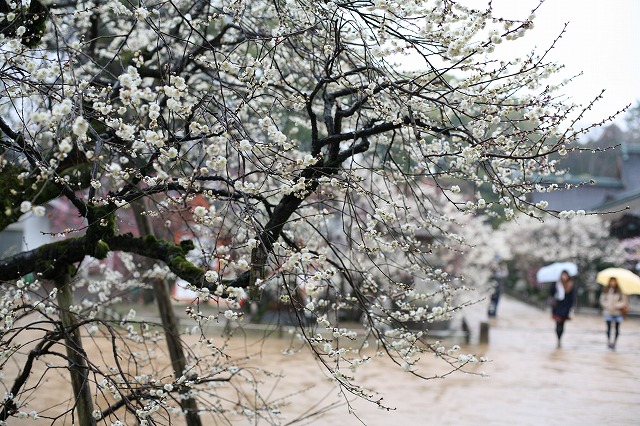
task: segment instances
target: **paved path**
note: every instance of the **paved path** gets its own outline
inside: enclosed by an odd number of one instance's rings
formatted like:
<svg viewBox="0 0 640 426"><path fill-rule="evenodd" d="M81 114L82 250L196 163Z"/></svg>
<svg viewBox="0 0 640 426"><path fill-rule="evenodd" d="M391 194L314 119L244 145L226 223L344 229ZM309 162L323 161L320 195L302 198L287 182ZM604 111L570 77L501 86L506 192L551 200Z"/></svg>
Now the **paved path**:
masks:
<svg viewBox="0 0 640 426"><path fill-rule="evenodd" d="M474 408L483 413L477 420L485 424L554 425L640 425L640 319L631 319L622 324L617 352L612 352L606 347L605 324L600 316L578 314L566 324L562 350L555 348L554 324L549 314L506 297L499 310L499 316L492 324L487 356L493 360L491 376L483 393L476 383L472 385L475 391L485 395L486 409L482 409L482 404L472 404L464 412L472 414ZM465 420L462 424L471 424Z"/></svg>
<svg viewBox="0 0 640 426"><path fill-rule="evenodd" d="M364 383L382 390L386 402L397 407L397 411L389 413L358 404L356 408L364 422L369 425L498 425L640 425L640 319L631 319L622 324L622 332L616 353L607 349L603 321L599 316L578 314L567 324L562 349L557 349L553 323L549 314L505 296L501 301L496 319L491 321L490 344L466 348L468 352L486 356L493 361L481 367L490 376L486 378L470 375L455 375L443 380L418 381L394 372L375 372L363 377ZM315 424L325 424L329 420L345 425L359 424L347 415L335 413Z"/></svg>

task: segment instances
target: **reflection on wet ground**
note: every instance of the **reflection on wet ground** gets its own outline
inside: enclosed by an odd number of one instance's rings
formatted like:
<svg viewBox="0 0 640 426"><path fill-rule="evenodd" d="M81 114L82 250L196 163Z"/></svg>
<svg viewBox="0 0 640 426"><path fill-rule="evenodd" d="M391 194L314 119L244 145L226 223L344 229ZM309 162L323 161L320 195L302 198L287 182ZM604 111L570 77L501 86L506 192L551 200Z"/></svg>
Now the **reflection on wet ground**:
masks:
<svg viewBox="0 0 640 426"><path fill-rule="evenodd" d="M344 400L306 349L286 356L282 353L294 336L273 332L269 338L258 337L247 329L236 334L227 352L235 357L245 357L247 365L264 369L283 377L263 377L260 393L270 401L284 400L282 424L287 424L302 415L308 417L305 421L293 423L299 425L399 425L406 426L439 424L446 425L562 425L640 425L640 317L623 322L617 352L612 352L606 347L605 326L600 316L579 314L567 324L562 349L556 349L554 326L549 314L505 297L500 304L498 317L491 322L489 345L463 347L462 352L487 357L492 361L477 367L476 372L485 371L488 377L470 374L453 374L444 379L421 380L402 371L384 358L363 367L358 373L359 384L366 388L376 390L386 406L395 407L394 411L385 411L361 400L352 401L350 414ZM65 377L52 375L39 388L37 398L30 398L29 409L41 410L45 407L58 407L60 398L65 399L70 391ZM425 355L417 371L427 376L447 371L440 360ZM205 424L248 424L246 418L213 419L207 416ZM18 365L5 365L5 380L18 374ZM341 402L343 404L325 414L321 407ZM89 345L84 348L94 357L100 346ZM70 416L54 424L72 424ZM216 342L221 342L221 328L217 332ZM253 425L265 424L258 419ZM171 424L181 425L181 419Z"/></svg>
<svg viewBox="0 0 640 426"><path fill-rule="evenodd" d="M464 351L486 356L493 361L481 367L490 377L470 375L454 375L442 380L422 381L398 371L379 367L362 371L362 384L377 389L386 403L398 409L390 412L379 410L359 400L352 407L366 425L387 425L391 424L418 425L434 424L457 425L640 425L640 319L629 319L623 323L617 351L612 353L606 346L604 322L599 316L578 314L567 324L562 349L556 349L554 324L548 314L506 297L500 307L498 319L492 320L489 345L466 348ZM335 421L342 425L359 425L358 419L347 414L345 409L338 409L308 424L329 424ZM307 402L312 395L307 394L304 398ZM314 391L320 396L320 388Z"/></svg>

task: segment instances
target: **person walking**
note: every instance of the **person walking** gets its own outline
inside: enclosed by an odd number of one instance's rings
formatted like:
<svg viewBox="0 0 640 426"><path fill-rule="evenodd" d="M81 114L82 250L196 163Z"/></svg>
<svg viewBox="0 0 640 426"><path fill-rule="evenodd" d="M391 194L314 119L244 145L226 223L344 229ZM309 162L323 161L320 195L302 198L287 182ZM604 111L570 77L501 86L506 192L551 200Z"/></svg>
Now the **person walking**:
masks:
<svg viewBox="0 0 640 426"><path fill-rule="evenodd" d="M503 263L499 263L492 268L493 272L492 283L493 290L490 299L490 303L488 311L488 316L492 318L496 317L497 313L497 307L506 282L509 274L507 266Z"/></svg>
<svg viewBox="0 0 640 426"><path fill-rule="evenodd" d="M614 350L619 336L620 324L623 320L623 311L628 305L628 299L626 295L622 293L618 285L617 279L614 277L610 277L608 284L603 290L600 296L600 305L602 308L607 327L607 344L609 349ZM612 324L615 324L615 333L613 339L611 339L612 329Z"/></svg>
<svg viewBox="0 0 640 426"><path fill-rule="evenodd" d="M570 319L570 312L574 304L576 293L574 281L566 270L561 273L560 279L555 284L550 287L550 291L552 311L552 317L556 323L557 348L561 348L561 340L564 330L564 323Z"/></svg>

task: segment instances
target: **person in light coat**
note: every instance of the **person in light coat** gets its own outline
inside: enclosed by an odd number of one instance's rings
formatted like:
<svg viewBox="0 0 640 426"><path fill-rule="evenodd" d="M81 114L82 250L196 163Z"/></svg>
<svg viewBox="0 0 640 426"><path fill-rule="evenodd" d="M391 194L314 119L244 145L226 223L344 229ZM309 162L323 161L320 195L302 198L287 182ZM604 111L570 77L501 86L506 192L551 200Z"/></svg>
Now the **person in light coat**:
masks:
<svg viewBox="0 0 640 426"><path fill-rule="evenodd" d="M611 277L607 285L600 295L600 304L602 308L607 327L607 343L610 350L615 350L620 330L620 325L623 320L623 309L628 306L628 297L622 293L618 285L617 279L615 277ZM615 324L615 333L612 341L612 324Z"/></svg>

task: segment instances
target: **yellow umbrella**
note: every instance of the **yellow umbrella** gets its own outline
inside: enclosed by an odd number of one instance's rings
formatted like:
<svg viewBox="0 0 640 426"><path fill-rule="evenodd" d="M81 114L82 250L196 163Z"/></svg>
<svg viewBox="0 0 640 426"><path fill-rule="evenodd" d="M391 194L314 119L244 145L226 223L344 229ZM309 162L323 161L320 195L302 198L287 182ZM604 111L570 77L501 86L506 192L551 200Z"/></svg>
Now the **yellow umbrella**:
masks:
<svg viewBox="0 0 640 426"><path fill-rule="evenodd" d="M632 294L640 294L640 277L633 272L622 268L608 268L599 272L596 277L597 284L598 283L605 286L609 283L610 278L616 278L619 287L622 293L629 295Z"/></svg>

